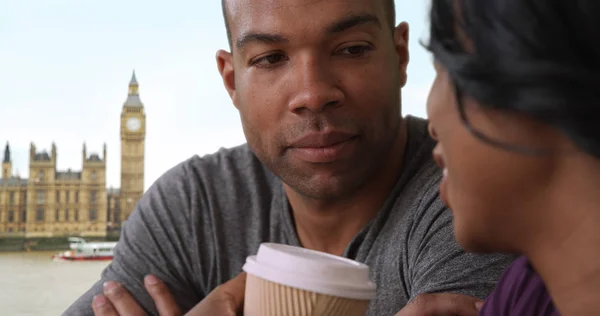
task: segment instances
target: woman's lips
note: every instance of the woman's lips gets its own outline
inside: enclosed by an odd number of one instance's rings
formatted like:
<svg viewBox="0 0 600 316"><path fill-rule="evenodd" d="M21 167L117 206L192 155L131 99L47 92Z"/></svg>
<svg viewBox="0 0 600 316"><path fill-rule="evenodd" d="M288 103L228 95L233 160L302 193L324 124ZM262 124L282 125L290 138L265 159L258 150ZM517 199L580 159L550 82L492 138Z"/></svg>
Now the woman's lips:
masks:
<svg viewBox="0 0 600 316"><path fill-rule="evenodd" d="M445 164L443 156L443 151L441 145L438 143L434 148L432 153L435 163L441 168L439 169L443 169L445 168Z"/></svg>
<svg viewBox="0 0 600 316"><path fill-rule="evenodd" d="M440 183L440 198L443 203L448 207L450 207L449 204L447 189L448 184L447 182L448 172L447 168L443 168L442 173L443 174L442 179Z"/></svg>
<svg viewBox="0 0 600 316"><path fill-rule="evenodd" d="M445 205L449 207L448 195L447 191L448 181L447 182L448 174L448 170L445 165L445 162L443 156L443 151L441 146L438 142L433 151L433 156L436 163L442 170L442 179L440 183L440 198Z"/></svg>

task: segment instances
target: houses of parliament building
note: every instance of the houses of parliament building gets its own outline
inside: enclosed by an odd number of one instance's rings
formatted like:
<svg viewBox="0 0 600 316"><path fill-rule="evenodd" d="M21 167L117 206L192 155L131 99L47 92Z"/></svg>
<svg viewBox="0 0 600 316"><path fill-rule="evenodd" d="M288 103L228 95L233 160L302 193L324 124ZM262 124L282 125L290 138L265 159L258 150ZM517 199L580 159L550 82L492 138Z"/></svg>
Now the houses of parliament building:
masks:
<svg viewBox="0 0 600 316"><path fill-rule="evenodd" d="M0 237L23 237L28 238L70 236L104 237L111 228L118 228L129 215L143 193L144 181L144 165L146 118L143 104L139 96L139 86L134 72L130 81L127 99L123 105L120 119L121 165L120 189L106 189L106 165L107 149L104 143L102 155L98 153L88 153L84 142L81 155L82 163L82 170L57 170L57 147L53 142L50 152L37 150L35 144L30 144L29 161L29 179L22 178L13 172L10 145L6 144L1 166L0 191Z"/></svg>

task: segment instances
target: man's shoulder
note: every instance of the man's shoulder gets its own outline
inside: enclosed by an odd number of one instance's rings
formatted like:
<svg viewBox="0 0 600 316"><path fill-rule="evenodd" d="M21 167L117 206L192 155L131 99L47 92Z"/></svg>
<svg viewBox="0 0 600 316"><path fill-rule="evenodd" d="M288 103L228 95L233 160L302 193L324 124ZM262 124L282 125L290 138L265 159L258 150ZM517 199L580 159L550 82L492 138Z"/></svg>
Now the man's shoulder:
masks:
<svg viewBox="0 0 600 316"><path fill-rule="evenodd" d="M230 148L222 148L214 153L201 156L196 155L181 162L167 171L152 184L140 201L141 209L150 209L155 213L169 213L176 212L188 220L192 220L198 216L227 217L235 219L239 209L251 213L258 210L257 205L263 205L271 200L277 191L279 180L263 166L246 144Z"/></svg>
<svg viewBox="0 0 600 316"><path fill-rule="evenodd" d="M442 177L442 171L436 164L433 158L432 152L436 142L429 135L427 129L428 120L410 116L406 118L408 126L408 139L404 170L404 184L401 190L397 193L412 197L418 206L410 209L416 213L414 214L426 212L429 207L439 207L439 184Z"/></svg>
<svg viewBox="0 0 600 316"><path fill-rule="evenodd" d="M251 182L271 183L276 179L264 166L256 157L246 143L232 148L222 148L213 153L200 156L195 155L179 163L164 173L156 182L160 184L165 183L173 184L173 182L185 182L194 186L210 187L215 186L220 187L221 190L236 187L245 182Z"/></svg>

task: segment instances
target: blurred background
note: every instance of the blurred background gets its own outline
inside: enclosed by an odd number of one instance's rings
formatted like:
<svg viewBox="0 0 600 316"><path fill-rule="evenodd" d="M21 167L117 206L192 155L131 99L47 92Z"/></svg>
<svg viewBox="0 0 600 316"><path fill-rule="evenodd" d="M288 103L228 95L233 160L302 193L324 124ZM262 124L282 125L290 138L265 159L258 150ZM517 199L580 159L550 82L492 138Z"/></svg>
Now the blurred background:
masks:
<svg viewBox="0 0 600 316"><path fill-rule="evenodd" d="M219 1L172 0L168 2L93 0L0 0L0 158L2 162L2 177L0 181L0 302L3 315L58 315L98 279L100 273L110 260L53 260L53 255L69 248L68 237L78 236L97 249L81 247L77 253L98 259L102 259L102 245L89 243L117 241L121 225L143 192L165 171L193 155L209 154L223 147L231 147L245 142L238 115L222 85L215 61L215 51L228 46ZM397 21L408 21L411 26L409 81L403 92L403 114L425 117L425 102L434 74L430 55L418 44L426 32L426 1L396 1Z"/></svg>

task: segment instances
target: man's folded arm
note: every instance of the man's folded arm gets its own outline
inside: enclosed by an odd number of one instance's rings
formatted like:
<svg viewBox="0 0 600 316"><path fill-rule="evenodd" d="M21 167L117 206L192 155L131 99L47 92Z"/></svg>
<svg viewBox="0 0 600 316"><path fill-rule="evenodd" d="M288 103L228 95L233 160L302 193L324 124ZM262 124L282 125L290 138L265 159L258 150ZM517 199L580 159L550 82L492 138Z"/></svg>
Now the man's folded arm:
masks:
<svg viewBox="0 0 600 316"><path fill-rule="evenodd" d="M169 287L181 309L186 312L204 297L200 284L194 285L194 280L198 277L196 267L198 260L197 239L189 234L193 233L189 191L186 183L185 170L181 165L169 171L155 182L138 202L133 212L124 224L119 241L115 249L114 259L103 271L99 280L65 311L64 315L94 315L91 306L94 296L103 293L103 284L107 281L115 281L122 284L148 314L155 315L156 311L153 301L145 289L143 280L146 275L153 274L163 281Z"/></svg>

